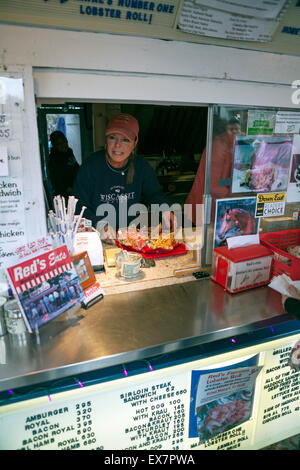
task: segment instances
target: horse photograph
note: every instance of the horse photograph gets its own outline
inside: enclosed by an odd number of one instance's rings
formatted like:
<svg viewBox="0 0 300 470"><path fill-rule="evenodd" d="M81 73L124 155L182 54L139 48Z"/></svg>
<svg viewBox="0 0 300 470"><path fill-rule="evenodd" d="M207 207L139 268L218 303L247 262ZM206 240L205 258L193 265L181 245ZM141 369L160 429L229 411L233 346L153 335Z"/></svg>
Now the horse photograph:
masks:
<svg viewBox="0 0 300 470"><path fill-rule="evenodd" d="M214 248L227 245L226 239L228 238L236 236L257 234L259 229L259 220L261 219L255 217L256 203L256 197L249 198L221 199L216 201L216 212L214 238Z"/></svg>

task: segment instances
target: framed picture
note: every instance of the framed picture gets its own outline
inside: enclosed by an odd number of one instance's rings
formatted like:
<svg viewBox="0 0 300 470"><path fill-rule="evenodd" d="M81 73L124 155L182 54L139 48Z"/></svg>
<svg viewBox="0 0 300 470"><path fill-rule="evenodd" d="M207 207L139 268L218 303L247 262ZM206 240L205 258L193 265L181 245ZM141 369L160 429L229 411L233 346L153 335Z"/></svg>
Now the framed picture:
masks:
<svg viewBox="0 0 300 470"><path fill-rule="evenodd" d="M289 202L300 202L300 135L299 135L294 135L293 146L293 153L291 165L291 169L286 201Z"/></svg>
<svg viewBox="0 0 300 470"><path fill-rule="evenodd" d="M257 136L237 136L235 144L232 185L232 193L255 192L268 192L275 191L277 192L286 191L288 185L293 144L291 137Z"/></svg>
<svg viewBox="0 0 300 470"><path fill-rule="evenodd" d="M88 287L93 284L96 280L95 274L91 263L87 251L82 252L76 255L72 256L72 261L76 270L79 280L80 283L83 289L87 288Z"/></svg>
<svg viewBox="0 0 300 470"><path fill-rule="evenodd" d="M256 216L256 196L253 197L246 197L227 199L220 199L216 200L216 209L214 233L214 248L227 245L227 238L244 235L251 235L259 233L260 218Z"/></svg>

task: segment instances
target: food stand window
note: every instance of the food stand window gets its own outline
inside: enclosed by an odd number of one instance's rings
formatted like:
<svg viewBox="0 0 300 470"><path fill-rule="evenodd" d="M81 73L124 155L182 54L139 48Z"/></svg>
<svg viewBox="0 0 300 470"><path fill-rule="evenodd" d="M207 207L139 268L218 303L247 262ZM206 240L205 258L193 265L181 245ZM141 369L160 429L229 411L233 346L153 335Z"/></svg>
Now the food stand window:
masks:
<svg viewBox="0 0 300 470"><path fill-rule="evenodd" d="M38 116L44 184L48 195L49 179L46 164L49 158L49 151L51 146L49 138L51 133L56 130L62 130L65 134L79 164L83 162L91 153L104 147L105 143L105 127L111 115L121 112L132 114L138 119L140 127L138 149L138 154L143 156L155 170L161 184L171 203L178 203L183 205L191 188L199 162L200 157L206 145L207 106L191 106L120 103L60 103L55 104L39 104L38 111ZM69 126L65 125L68 118ZM51 207L51 197L48 203Z"/></svg>
<svg viewBox="0 0 300 470"><path fill-rule="evenodd" d="M208 128L208 140L206 161L202 161L202 168L199 167L196 180L202 180L198 188L203 188L203 201L205 205L205 231L206 243L203 249L203 260L210 264L213 249L226 243L228 237L299 228L300 176L300 113L294 110L274 108L257 108L226 106L212 106L209 111Z"/></svg>
<svg viewBox="0 0 300 470"><path fill-rule="evenodd" d="M118 112L127 112L136 116L140 124L139 154L146 158L155 170L164 190L168 195L171 204L178 203L183 207L185 203L192 204L192 213L196 204L201 206L200 212L205 206L205 216L200 215L197 221L193 215L193 224L203 227L204 244L202 254L202 265L211 264L212 249L223 244L227 237L246 233L236 220L233 227L222 225L225 210L236 209L243 211L247 207L250 213L250 221L246 221L247 233L268 232L298 227L299 179L298 159L300 154L299 131L299 114L293 110L274 108L253 108L238 106L183 106L176 105L132 103L100 103L70 104L62 105L44 105L39 108L39 127L41 137L45 132L45 119L56 108L64 112L78 112L85 116L80 125L86 148L93 150L103 148L105 125L110 116ZM278 199L281 194L282 201L272 201L269 196L275 193ZM45 148L43 154L48 152L48 143ZM83 160L88 156L84 153Z"/></svg>
<svg viewBox="0 0 300 470"><path fill-rule="evenodd" d="M59 103L58 98L55 104L44 104L39 99L38 108L40 139L44 148L43 154L47 154L48 150L49 120L49 114L57 116L67 112L79 113L80 117L82 145L86 150L82 155L82 163L94 151L102 150L105 145L105 131L107 123L111 116L120 112L128 113L136 117L140 125L138 148L137 153L147 160L154 170L171 206L175 204L182 207L182 214L186 199L192 186L199 163L200 157L206 144L208 106L185 104L185 105L161 103L157 104L135 103L109 103L101 102L69 103ZM173 251L169 250L167 255L173 257L169 266L159 266L165 264L162 259L157 259L154 265L157 269L149 269L145 271L147 280L154 281L162 276L170 282L174 282L175 270L187 266L196 266L194 271L200 268L199 258L193 262L190 246L186 246L179 230L175 241L176 245ZM117 282L112 269L106 269L106 274L101 273L97 275L101 284L106 289ZM107 246L103 243L104 259L106 259ZM50 131L58 129L58 119ZM149 208L149 222L153 220ZM173 247L173 233L170 237ZM65 129L68 141L68 129ZM51 208L52 199L48 201ZM184 280L177 279L177 283ZM120 283L125 281L117 279ZM89 131L92 125L92 133ZM88 147L91 151L87 152Z"/></svg>

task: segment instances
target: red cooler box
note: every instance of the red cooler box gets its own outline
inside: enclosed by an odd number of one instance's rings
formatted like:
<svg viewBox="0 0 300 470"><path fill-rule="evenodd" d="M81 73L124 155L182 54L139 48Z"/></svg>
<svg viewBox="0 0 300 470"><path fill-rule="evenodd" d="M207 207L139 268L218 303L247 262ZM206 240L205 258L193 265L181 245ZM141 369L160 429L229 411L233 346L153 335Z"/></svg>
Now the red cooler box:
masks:
<svg viewBox="0 0 300 470"><path fill-rule="evenodd" d="M270 279L273 253L269 248L259 244L249 246L234 248L229 250L226 246L214 249L213 266L211 278L222 286L231 293L236 293L248 289L268 284Z"/></svg>

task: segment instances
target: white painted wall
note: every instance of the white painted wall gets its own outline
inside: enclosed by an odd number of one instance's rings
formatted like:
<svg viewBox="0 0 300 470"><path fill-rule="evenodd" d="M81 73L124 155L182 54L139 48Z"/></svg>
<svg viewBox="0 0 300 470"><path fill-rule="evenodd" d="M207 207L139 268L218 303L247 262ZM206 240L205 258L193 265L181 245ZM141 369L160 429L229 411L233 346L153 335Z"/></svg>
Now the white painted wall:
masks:
<svg viewBox="0 0 300 470"><path fill-rule="evenodd" d="M290 84L282 85L230 80L209 79L160 75L130 75L126 74L118 75L106 73L92 74L81 72L67 71L44 71L34 70L34 76L36 87L36 96L46 98L64 98L70 101L83 100L111 102L115 101L167 103L190 104L212 103L221 104L292 107L291 96L292 91Z"/></svg>
<svg viewBox="0 0 300 470"><path fill-rule="evenodd" d="M28 64L33 66L37 97L60 97L74 99L147 101L158 101L186 103L212 103L245 104L293 107L291 100L291 83L300 77L300 57L209 45L107 34L78 32L0 25L0 41L1 47L0 64Z"/></svg>

